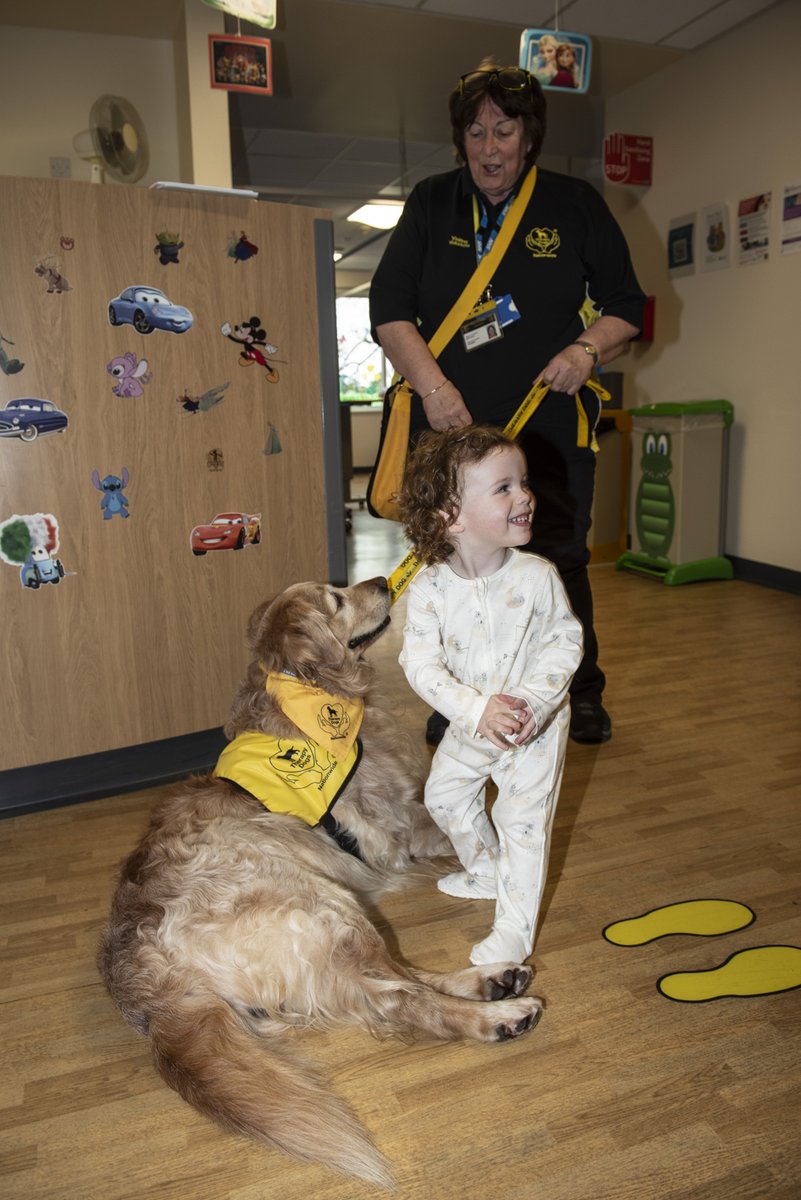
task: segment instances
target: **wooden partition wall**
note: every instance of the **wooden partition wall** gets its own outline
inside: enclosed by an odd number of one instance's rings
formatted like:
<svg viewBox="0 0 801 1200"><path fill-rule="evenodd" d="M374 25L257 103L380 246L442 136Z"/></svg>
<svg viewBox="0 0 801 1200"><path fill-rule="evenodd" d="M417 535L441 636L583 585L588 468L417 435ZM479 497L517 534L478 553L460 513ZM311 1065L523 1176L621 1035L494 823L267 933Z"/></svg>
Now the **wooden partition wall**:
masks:
<svg viewBox="0 0 801 1200"><path fill-rule="evenodd" d="M256 603L295 580L330 578L325 463L339 443L338 422L324 420L321 379L319 229L329 230L325 213L200 192L0 178L0 772L212 729L223 722L246 659L244 630ZM171 303L190 310L192 327L184 331L138 332L120 300L110 323L110 303L135 285L163 292ZM219 514L257 516L241 549L190 549L190 532ZM30 433L31 409L17 400L47 400L69 422L59 431ZM65 575L24 587L43 556ZM128 479L120 493L97 489L110 476Z"/></svg>

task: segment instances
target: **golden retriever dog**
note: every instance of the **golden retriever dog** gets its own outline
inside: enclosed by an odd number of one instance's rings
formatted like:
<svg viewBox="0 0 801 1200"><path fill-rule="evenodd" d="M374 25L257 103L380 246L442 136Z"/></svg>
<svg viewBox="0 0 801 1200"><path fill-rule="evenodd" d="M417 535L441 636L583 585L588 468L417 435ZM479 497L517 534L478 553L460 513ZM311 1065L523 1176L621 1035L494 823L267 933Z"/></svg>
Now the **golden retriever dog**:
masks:
<svg viewBox="0 0 801 1200"><path fill-rule="evenodd" d="M400 744L397 725L367 694L373 670L363 654L390 623L386 580L378 578L345 589L311 582L294 585L255 610L247 632L254 657L236 694L226 732L229 738L256 733L296 741L301 733L265 684L275 673L328 694L327 711L338 731L348 704L364 707L359 732L361 761L336 800L327 828L287 813L271 811L239 784L214 775L194 778L173 790L154 812L141 842L124 864L98 955L99 970L124 1019L150 1040L155 1066L166 1082L199 1111L226 1127L292 1155L389 1188L393 1182L388 1166L350 1110L294 1058L286 1027L326 1029L338 1024L358 1025L378 1036L421 1034L439 1038L498 1042L521 1035L536 1025L543 1007L537 998L525 995L532 969L509 962L439 974L409 968L394 961L368 914L370 904L425 862L453 851L421 804L422 771Z"/></svg>

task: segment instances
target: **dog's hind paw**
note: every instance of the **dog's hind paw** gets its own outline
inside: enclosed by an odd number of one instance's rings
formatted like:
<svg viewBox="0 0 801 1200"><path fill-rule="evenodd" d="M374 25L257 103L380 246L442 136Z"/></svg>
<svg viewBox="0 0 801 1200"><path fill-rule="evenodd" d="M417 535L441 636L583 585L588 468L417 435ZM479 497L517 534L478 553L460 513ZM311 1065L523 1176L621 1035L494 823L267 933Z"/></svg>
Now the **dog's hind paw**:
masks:
<svg viewBox="0 0 801 1200"><path fill-rule="evenodd" d="M506 1022L498 1024L495 1028L496 1040L500 1042L517 1038L533 1029L539 1022L542 1012L542 1007L540 1002L532 999L533 1006L529 1012L514 1022Z"/></svg>
<svg viewBox="0 0 801 1200"><path fill-rule="evenodd" d="M488 1000L497 1001L522 995L530 985L534 973L531 967L514 964L504 968L499 968L485 979Z"/></svg>

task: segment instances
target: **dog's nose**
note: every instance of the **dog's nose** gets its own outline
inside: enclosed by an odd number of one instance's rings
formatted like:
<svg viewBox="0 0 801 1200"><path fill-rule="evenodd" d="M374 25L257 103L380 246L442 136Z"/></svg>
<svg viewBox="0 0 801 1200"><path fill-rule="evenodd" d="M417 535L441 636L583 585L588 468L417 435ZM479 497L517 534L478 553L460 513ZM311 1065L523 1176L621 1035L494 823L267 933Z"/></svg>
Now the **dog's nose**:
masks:
<svg viewBox="0 0 801 1200"><path fill-rule="evenodd" d="M386 577L382 576L379 576L367 581L367 586L371 586L383 594L388 591L388 582Z"/></svg>

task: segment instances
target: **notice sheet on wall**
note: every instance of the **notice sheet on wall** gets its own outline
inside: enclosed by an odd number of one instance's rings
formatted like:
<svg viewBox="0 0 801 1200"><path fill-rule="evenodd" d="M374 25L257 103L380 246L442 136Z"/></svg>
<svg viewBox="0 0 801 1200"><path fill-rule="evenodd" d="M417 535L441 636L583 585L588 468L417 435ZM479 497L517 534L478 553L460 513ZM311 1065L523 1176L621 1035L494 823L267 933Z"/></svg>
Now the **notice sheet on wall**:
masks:
<svg viewBox="0 0 801 1200"><path fill-rule="evenodd" d="M699 266L702 271L709 271L726 268L730 265L730 244L728 206L723 202L703 208L701 218L701 249Z"/></svg>
<svg viewBox="0 0 801 1200"><path fill-rule="evenodd" d="M739 202L738 213L739 264L744 265L764 261L769 257L769 230L771 199L772 194L768 192L744 199Z"/></svg>
<svg viewBox="0 0 801 1200"><path fill-rule="evenodd" d="M781 254L801 252L801 182L784 185L781 233Z"/></svg>

